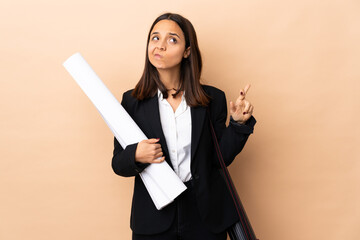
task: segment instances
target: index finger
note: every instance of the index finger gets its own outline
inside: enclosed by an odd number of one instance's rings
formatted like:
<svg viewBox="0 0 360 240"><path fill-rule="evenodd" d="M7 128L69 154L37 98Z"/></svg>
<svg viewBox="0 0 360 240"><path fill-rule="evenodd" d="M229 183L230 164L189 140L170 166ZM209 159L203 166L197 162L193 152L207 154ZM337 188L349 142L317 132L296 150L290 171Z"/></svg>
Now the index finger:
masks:
<svg viewBox="0 0 360 240"><path fill-rule="evenodd" d="M245 94L246 94L251 86L250 84L247 84L244 89Z"/></svg>

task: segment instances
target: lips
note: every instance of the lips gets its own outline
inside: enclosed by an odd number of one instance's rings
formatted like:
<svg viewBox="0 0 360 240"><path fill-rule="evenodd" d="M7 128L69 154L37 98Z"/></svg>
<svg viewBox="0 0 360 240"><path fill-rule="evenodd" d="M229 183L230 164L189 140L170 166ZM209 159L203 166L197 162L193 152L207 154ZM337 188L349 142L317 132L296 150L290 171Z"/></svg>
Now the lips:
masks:
<svg viewBox="0 0 360 240"><path fill-rule="evenodd" d="M154 57L157 58L162 58L163 56L159 54L154 54Z"/></svg>

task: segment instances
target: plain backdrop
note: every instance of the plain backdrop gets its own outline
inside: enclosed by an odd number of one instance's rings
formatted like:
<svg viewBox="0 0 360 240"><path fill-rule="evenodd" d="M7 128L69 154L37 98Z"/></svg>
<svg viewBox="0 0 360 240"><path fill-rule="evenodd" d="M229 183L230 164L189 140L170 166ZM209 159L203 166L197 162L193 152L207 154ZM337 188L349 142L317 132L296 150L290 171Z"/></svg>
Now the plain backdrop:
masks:
<svg viewBox="0 0 360 240"><path fill-rule="evenodd" d="M75 52L80 52L120 102L124 91L133 88L141 76L144 64L147 33L156 16L169 11L179 13L188 18L195 27L204 62L202 83L215 86L225 91L228 101L236 99L240 91L248 82L252 85L246 98L255 106L254 115L258 121L254 132L244 149L229 168L256 234L262 240L313 240L317 239L338 240L360 240L360 166L358 118L360 114L360 2L356 0L313 0L291 1L286 0L218 1L201 0L167 1L64 0L60 1L40 0L1 0L0 5L0 149L0 240L57 240L70 239L103 240L132 239L129 226L133 179L116 176L111 169L113 136L93 105L62 66L63 62Z"/></svg>

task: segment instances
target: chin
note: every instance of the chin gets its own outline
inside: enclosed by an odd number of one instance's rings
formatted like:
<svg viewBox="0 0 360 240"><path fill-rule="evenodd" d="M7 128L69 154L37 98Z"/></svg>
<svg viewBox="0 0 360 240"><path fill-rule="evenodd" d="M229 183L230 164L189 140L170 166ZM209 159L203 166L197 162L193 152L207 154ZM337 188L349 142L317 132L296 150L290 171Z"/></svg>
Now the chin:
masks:
<svg viewBox="0 0 360 240"><path fill-rule="evenodd" d="M156 62L149 59L150 62L152 66L154 66L156 68L162 68L165 66L162 64L160 64Z"/></svg>
<svg viewBox="0 0 360 240"><path fill-rule="evenodd" d="M162 69L160 70L166 69L166 66L158 64L151 64L157 69Z"/></svg>
<svg viewBox="0 0 360 240"><path fill-rule="evenodd" d="M157 69L162 70L169 69L172 68L164 64L154 64L152 63L153 66Z"/></svg>

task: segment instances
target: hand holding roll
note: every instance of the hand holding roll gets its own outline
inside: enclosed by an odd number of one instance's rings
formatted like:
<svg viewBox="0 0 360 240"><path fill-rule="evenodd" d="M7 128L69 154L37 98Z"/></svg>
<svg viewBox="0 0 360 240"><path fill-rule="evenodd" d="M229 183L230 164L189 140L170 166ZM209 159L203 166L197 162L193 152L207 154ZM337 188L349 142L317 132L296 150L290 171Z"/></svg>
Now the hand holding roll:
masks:
<svg viewBox="0 0 360 240"><path fill-rule="evenodd" d="M151 138L153 139L149 139L143 140L138 143L135 154L135 161L143 163L160 163L164 161L165 160L165 156L163 156L161 145L157 143L160 139Z"/></svg>

